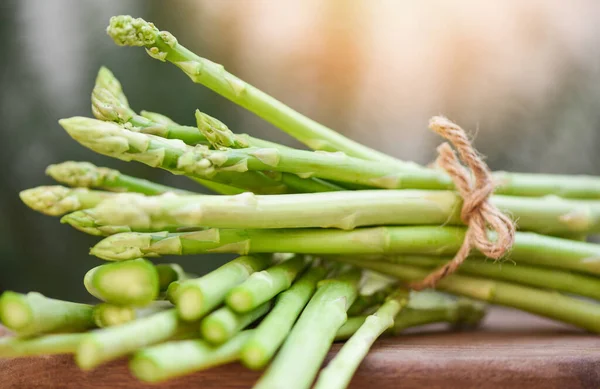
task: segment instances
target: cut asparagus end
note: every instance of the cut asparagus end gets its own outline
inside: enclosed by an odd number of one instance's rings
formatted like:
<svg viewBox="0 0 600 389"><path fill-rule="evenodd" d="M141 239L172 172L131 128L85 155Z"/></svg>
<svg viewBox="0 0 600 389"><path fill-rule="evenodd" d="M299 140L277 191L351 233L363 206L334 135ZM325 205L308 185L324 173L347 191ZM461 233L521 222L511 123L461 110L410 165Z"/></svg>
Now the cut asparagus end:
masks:
<svg viewBox="0 0 600 389"><path fill-rule="evenodd" d="M251 340L245 344L241 352L240 359L246 367L255 370L259 370L263 368L267 357L263 349L259 343L258 343Z"/></svg>
<svg viewBox="0 0 600 389"><path fill-rule="evenodd" d="M247 141L241 137L235 134L223 123L217 119L212 117L197 110L196 110L195 115L197 123L197 127L202 134L206 137L213 147L217 149L221 147L244 148L249 146Z"/></svg>
<svg viewBox="0 0 600 389"><path fill-rule="evenodd" d="M246 312L254 308L253 297L251 293L246 290L238 290L240 289L232 291L227 297L226 300L227 305L237 312Z"/></svg>
<svg viewBox="0 0 600 389"><path fill-rule="evenodd" d="M14 331L21 331L31 324L33 317L33 313L25 296L12 292L8 291L3 293L0 299L0 321L8 328Z"/></svg>
<svg viewBox="0 0 600 389"><path fill-rule="evenodd" d="M224 342L229 338L231 334L229 329L225 327L224 323L217 319L209 316L201 322L200 330L203 338L213 344L220 344Z"/></svg>
<svg viewBox="0 0 600 389"><path fill-rule="evenodd" d="M149 357L143 355L138 355L130 361L130 369L133 374L139 379L146 382L155 382L161 379L159 366Z"/></svg>
<svg viewBox="0 0 600 389"><path fill-rule="evenodd" d="M101 328L123 324L131 321L136 318L136 312L132 307L109 304L100 304L94 308L94 321L97 326Z"/></svg>
<svg viewBox="0 0 600 389"><path fill-rule="evenodd" d="M48 166L45 173L50 176L55 180L61 183L74 187L86 187L86 188L103 186L104 182L112 180L119 176L119 172L112 169L102 167L98 167L88 162L65 161L65 162Z"/></svg>
<svg viewBox="0 0 600 389"><path fill-rule="evenodd" d="M57 186L42 186L21 191L19 195L23 202L32 209L47 215L54 216L60 216L73 211L79 210L81 206L79 199L73 193L73 189L68 188L56 185Z"/></svg>
<svg viewBox="0 0 600 389"><path fill-rule="evenodd" d="M171 283L170 284L166 293L166 299L173 304L175 304L178 299L178 294L177 294L179 290L181 285L181 281L175 281Z"/></svg>
<svg viewBox="0 0 600 389"><path fill-rule="evenodd" d="M99 364L98 357L102 348L102 345L97 343L91 336L88 336L83 339L79 345L75 354L75 359L76 363L81 369L85 370L89 370Z"/></svg>
<svg viewBox="0 0 600 389"><path fill-rule="evenodd" d="M176 298L176 304L179 315L183 320L190 321L199 319L202 315L203 302L204 298L201 290L192 285L187 286L185 285L176 286L176 294L174 295L175 291L169 288L171 295Z"/></svg>
<svg viewBox="0 0 600 389"><path fill-rule="evenodd" d="M142 306L147 305L157 298L159 291L158 274L153 264L145 259L140 258L138 259L122 262L107 264L99 266L89 271L84 278L84 283L89 292L96 297L106 302L118 305L125 305Z"/></svg>
<svg viewBox="0 0 600 389"><path fill-rule="evenodd" d="M107 33L114 41L117 45L124 46L148 46L155 43L159 33L159 30L152 24L140 18L134 18L128 15L119 15L110 18L109 26L107 28Z"/></svg>

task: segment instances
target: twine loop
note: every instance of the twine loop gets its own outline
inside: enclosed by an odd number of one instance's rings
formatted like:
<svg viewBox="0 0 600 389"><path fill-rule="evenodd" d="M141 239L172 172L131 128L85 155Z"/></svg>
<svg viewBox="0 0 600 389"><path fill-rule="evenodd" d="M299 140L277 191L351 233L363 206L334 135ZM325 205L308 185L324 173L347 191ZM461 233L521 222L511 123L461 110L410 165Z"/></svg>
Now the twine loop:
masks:
<svg viewBox="0 0 600 389"><path fill-rule="evenodd" d="M413 289L418 290L435 286L441 279L456 271L467 257L473 247L477 249L488 258L499 259L511 248L514 242L515 228L513 221L490 202L489 198L494 191L495 187L489 168L474 149L463 129L445 117L437 116L430 119L429 128L447 140L437 148L438 154L436 164L447 172L452 179L458 192L463 199L463 203L461 211L461 220L468 226L463 243L454 258L445 265L429 274L425 279L412 285ZM496 232L496 240L489 240L488 229ZM450 144L457 150L458 156L452 148Z"/></svg>

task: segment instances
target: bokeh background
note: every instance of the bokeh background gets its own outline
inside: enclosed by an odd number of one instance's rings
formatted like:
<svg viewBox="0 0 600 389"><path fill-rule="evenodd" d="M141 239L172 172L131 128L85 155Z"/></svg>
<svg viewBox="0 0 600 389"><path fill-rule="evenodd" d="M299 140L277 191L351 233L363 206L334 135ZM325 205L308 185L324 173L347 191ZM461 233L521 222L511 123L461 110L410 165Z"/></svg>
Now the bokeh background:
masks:
<svg viewBox="0 0 600 389"><path fill-rule="evenodd" d="M134 175L193 190L190 182L139 164L109 160L78 145L57 125L58 118L91 114L89 97L98 68L105 64L120 79L134 109L161 112L184 124L194 124L193 112L197 108L224 121L231 129L291 145L298 145L280 131L201 86L195 85L175 67L149 58L142 49L116 47L104 32L110 16L125 13L154 21L159 28L171 31L184 45L313 118L354 139L395 156L423 163L433 160L435 147L441 141L427 130L428 118L443 113L470 131L492 169L533 172L600 174L600 2L595 0L417 1L287 0L127 0L1 0L0 5L0 185L0 290L39 291L53 297L84 301L88 298L81 281L87 269L102 263L86 253L96 240L26 208L18 199L19 190L53 182L43 174L46 165L67 160L87 160ZM180 262L189 271L201 273L223 262L227 257L164 258Z"/></svg>

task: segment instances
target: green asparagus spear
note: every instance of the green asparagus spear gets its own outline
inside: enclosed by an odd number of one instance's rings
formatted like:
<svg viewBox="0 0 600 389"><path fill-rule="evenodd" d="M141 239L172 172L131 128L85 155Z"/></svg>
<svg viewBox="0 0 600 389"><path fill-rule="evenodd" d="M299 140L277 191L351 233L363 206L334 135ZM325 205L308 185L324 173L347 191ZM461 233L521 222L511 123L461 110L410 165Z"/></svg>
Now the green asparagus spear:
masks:
<svg viewBox="0 0 600 389"><path fill-rule="evenodd" d="M325 268L319 266L310 269L297 281L287 290L279 295L272 310L262 321L254 331L252 335L244 345L241 351L241 360L244 365L253 369L261 369L270 361L286 338L299 315L313 294L317 284L326 274Z"/></svg>
<svg viewBox="0 0 600 389"><path fill-rule="evenodd" d="M434 306L418 307L420 306L411 307L410 301L408 307L405 307L395 319L393 327L385 332L386 334L393 335L397 335L406 329L423 325L438 323L448 323L456 327L472 327L477 325L485 315L485 311L484 306L464 298L454 301L449 301L443 304L437 304ZM338 331L335 340L345 340L350 338L363 324L368 316L367 315L350 317Z"/></svg>
<svg viewBox="0 0 600 389"><path fill-rule="evenodd" d="M247 312L270 300L279 293L289 288L296 277L303 269L306 265L305 257L298 256L259 272L252 273L247 280L231 289L228 294L225 301L230 308L237 312Z"/></svg>
<svg viewBox="0 0 600 389"><path fill-rule="evenodd" d="M360 277L360 272L353 270L348 273L329 280L321 281L317 290L306 307L270 366L256 384L255 389L279 388L296 389L309 388L331 345L338 330L347 319L346 311L356 297L358 289L357 285Z"/></svg>
<svg viewBox="0 0 600 389"><path fill-rule="evenodd" d="M132 260L106 264L98 266L87 272L84 278L84 284L89 293L103 301L113 304L122 305L144 306L149 304L157 298L160 289L158 272L152 263L142 258Z"/></svg>
<svg viewBox="0 0 600 389"><path fill-rule="evenodd" d="M52 216L60 216L70 212L94 207L115 194L105 192L90 190L83 188L72 189L61 186L39 186L39 187L28 189L20 192L19 195L21 199L26 205L35 210L44 214Z"/></svg>
<svg viewBox="0 0 600 389"><path fill-rule="evenodd" d="M223 302L230 289L243 282L253 273L261 270L268 266L270 259L268 256L242 256L226 264L206 275L196 279L190 279L183 282L178 285L176 295L169 287L169 293L174 297L180 317L185 320L197 320L215 308Z"/></svg>
<svg viewBox="0 0 600 389"><path fill-rule="evenodd" d="M0 297L0 321L4 326L13 331L19 336L30 336L44 333L57 332L73 332L85 330L94 326L92 314L94 308L89 305L64 301L48 298L39 293L31 292L25 295L9 291L5 291Z"/></svg>
<svg viewBox="0 0 600 389"><path fill-rule="evenodd" d="M223 66L198 56L179 44L174 36L166 31L160 31L151 23L125 15L112 17L107 31L116 44L123 46L143 46L151 57L164 61L169 61L186 73L194 82L202 84L278 127L314 150L341 151L351 156L367 160L380 161L400 170L426 176L437 173L441 187L446 187L449 182L445 173L431 171L415 164L401 161L357 143L330 129L302 115L224 70ZM596 177L582 176L548 175L498 172L493 177L499 186L495 193L522 196L541 196L553 194L563 197L578 198L600 198L600 181ZM430 189L441 189L437 187Z"/></svg>
<svg viewBox="0 0 600 389"><path fill-rule="evenodd" d="M104 167L98 167L88 162L67 161L62 163L48 166L45 173L50 176L58 182L74 187L97 188L109 191L120 192L130 192L139 193L147 195L155 195L170 192L180 194L193 194L193 192L186 191L154 183L147 180L125 175L121 173L117 170Z"/></svg>
<svg viewBox="0 0 600 389"><path fill-rule="evenodd" d="M356 299L348 311L348 316L354 316L362 314L366 310L377 306L385 302L388 296L394 291L398 289L398 285L392 284L378 290L371 294L365 294L359 293Z"/></svg>
<svg viewBox="0 0 600 389"><path fill-rule="evenodd" d="M551 289L567 293L580 295L600 300L600 278L580 273L541 267L530 266L508 262L500 263L486 262L475 259L471 259L462 263L457 273L513 282L520 284L547 289ZM391 256L380 258L386 261L399 264L417 266L432 269L447 263L451 258L442 258L422 256Z"/></svg>
<svg viewBox="0 0 600 389"><path fill-rule="evenodd" d="M329 193L271 195L255 195L250 193L234 196L177 196L169 194L160 196L147 196L132 194L114 196L93 208L77 213L78 219L65 217L77 229L92 227L112 229L117 226L127 226L133 231L143 232L168 230L177 231L177 227L255 228L306 228L315 227L349 229L372 225L424 225L461 224L460 213L462 201L458 194L447 191L402 190L366 190ZM549 197L541 198L494 196L491 203L518 220L519 229L547 234L571 232L600 232L600 202L562 199Z"/></svg>
<svg viewBox="0 0 600 389"><path fill-rule="evenodd" d="M254 138L244 134L238 135L230 131L223 123L218 120L198 111L196 115L197 119L197 128L179 125L163 115L154 114L138 115L130 108L128 104L121 101L124 96L119 82L107 68L100 68L94 90L92 94L92 108L97 119L111 121L132 126L135 131L159 136L170 139L178 139L189 145L195 145L199 144L210 145L215 148L226 147L247 147L251 145L257 147L264 147L287 148L284 146ZM340 187L314 178L303 179L294 175L285 174L278 179L298 192L318 192L340 190ZM212 182L204 180L202 184L212 189L208 184ZM113 88L116 84L119 88ZM156 122L151 118L157 118Z"/></svg>
<svg viewBox="0 0 600 389"><path fill-rule="evenodd" d="M226 342L242 330L266 314L271 307L271 303L267 302L252 310L244 313L237 313L225 306L218 309L203 319L200 324L200 331L203 338L212 344L218 345Z"/></svg>
<svg viewBox="0 0 600 389"><path fill-rule="evenodd" d="M71 137L83 145L101 154L127 161L134 160L153 167L159 167L178 175L184 174L201 179L209 179L225 185L238 187L259 193L270 194L283 193L287 191L287 187L279 182L270 179L260 172L249 172L242 164L217 172L213 169L212 174L208 174L206 169L196 172L189 168L183 169L187 154L195 154L195 148L187 145L179 139L168 139L126 130L118 124L81 117L74 117L69 119L61 119L59 122ZM210 165L210 161L206 161Z"/></svg>
<svg viewBox="0 0 600 389"><path fill-rule="evenodd" d="M549 291L520 285L512 283L496 281L482 278L453 274L442 279L436 284L436 288L455 294L461 295L495 304L508 306L542 316L572 324L596 333L600 332L600 304L590 302L566 296L554 291ZM373 261L363 261L350 258L340 257L344 262L373 270L396 277L401 280L407 282L417 281L429 274L429 270L413 266Z"/></svg>
<svg viewBox="0 0 600 389"><path fill-rule="evenodd" d="M241 332L225 343L217 347L212 346L203 340L189 340L169 342L150 347L136 352L130 363L130 369L135 377L143 381L155 383L212 367L232 362L238 359L241 347L252 334L252 329Z"/></svg>
<svg viewBox="0 0 600 389"><path fill-rule="evenodd" d="M118 326L110 327L91 332L85 335L78 346L75 357L77 365L84 370L89 370L103 363L126 355L146 346L158 343L180 336L197 332L198 323L188 323L180 322L174 308L153 315Z"/></svg>
<svg viewBox="0 0 600 389"><path fill-rule="evenodd" d="M292 109L248 84L224 70L223 66L197 56L179 44L174 36L165 31L160 32L154 25L141 19L135 19L130 16L117 16L111 18L107 32L119 46L145 46L149 54L154 58L171 62L184 71L194 82L202 84L247 109L285 131L310 147L318 150L336 151L340 150L361 158L396 162L395 159L352 141L337 133L300 114Z"/></svg>
<svg viewBox="0 0 600 389"><path fill-rule="evenodd" d="M6 337L0 338L0 358L7 357L13 358L17 357L34 356L74 353L85 333L69 333L67 334L51 334L33 338Z"/></svg>
<svg viewBox="0 0 600 389"><path fill-rule="evenodd" d="M348 341L343 346L336 355L321 372L314 387L316 389L342 389L346 388L359 365L366 355L377 338L385 331L393 326L395 318L398 314L408 302L408 291L401 292L399 291L393 295L373 314L367 317L364 323Z"/></svg>
<svg viewBox="0 0 600 389"><path fill-rule="evenodd" d="M172 282L178 281L182 281L189 278L181 266L177 264L173 263L167 264L159 264L155 265L156 270L158 274L159 290L162 292L166 292Z"/></svg>
<svg viewBox="0 0 600 389"><path fill-rule="evenodd" d="M164 125L178 125L177 123L170 118L165 115L159 113L144 110L140 111L140 116L141 116L153 122ZM101 67L100 73L104 70L108 71L108 69L104 67Z"/></svg>
<svg viewBox="0 0 600 389"><path fill-rule="evenodd" d="M442 255L454 255L464 241L465 229L456 227L441 227L410 226L406 227L386 227L364 228L348 231L325 229L283 229L259 230L215 229L186 233L127 233L112 235L101 241L91 249L91 254L107 260L123 260L146 256L181 255L208 253L237 253L242 254L271 252L356 255L368 254L381 255L389 254ZM600 245L592 243L574 241L518 231L515 235L515 243L506 258L521 263L546 266L595 274L600 274ZM481 255L473 251L474 256Z"/></svg>

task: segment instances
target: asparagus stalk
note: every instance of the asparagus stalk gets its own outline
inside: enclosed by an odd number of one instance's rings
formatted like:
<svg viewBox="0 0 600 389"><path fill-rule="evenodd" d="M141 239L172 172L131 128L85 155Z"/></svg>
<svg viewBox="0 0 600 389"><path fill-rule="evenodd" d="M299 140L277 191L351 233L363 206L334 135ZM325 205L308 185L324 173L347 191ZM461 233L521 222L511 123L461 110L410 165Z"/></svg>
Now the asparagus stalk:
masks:
<svg viewBox="0 0 600 389"><path fill-rule="evenodd" d="M279 295L276 299L274 307L268 315L264 318L244 345L242 349L240 358L243 364L248 367L254 369L261 369L268 363L284 341L301 312L313 294L317 284L326 274L325 268L321 267L314 267L309 270L287 290Z"/></svg>
<svg viewBox="0 0 600 389"><path fill-rule="evenodd" d="M186 73L194 82L202 84L278 127L314 150L341 151L350 156L367 160L380 161L403 171L412 171L417 175L421 173L426 176L434 173L413 163L401 161L357 143L330 129L302 115L224 70L223 66L198 56L179 44L174 36L166 31L160 31L151 23L125 15L112 17L107 31L116 44L123 46L143 46L151 57L164 61L169 61ZM499 185L495 193L523 196L541 196L553 194L563 197L578 198L600 198L600 180L591 176L574 176L497 172L493 177ZM449 182L447 176L442 172L437 172L442 187L446 187Z"/></svg>
<svg viewBox="0 0 600 389"><path fill-rule="evenodd" d="M97 326L101 328L124 324L135 319L136 315L134 307L130 306L123 306L105 303L94 306L93 314L94 322Z"/></svg>
<svg viewBox="0 0 600 389"><path fill-rule="evenodd" d="M566 296L554 291L548 291L516 284L475 277L453 274L442 279L435 285L438 289L495 304L504 305L574 325L596 333L600 332L600 305L586 301ZM402 281L409 282L419 280L428 274L429 270L414 266L395 264L373 261L362 261L350 258L341 258L343 262L366 268L396 277Z"/></svg>
<svg viewBox="0 0 600 389"><path fill-rule="evenodd" d="M289 288L296 277L305 267L307 262L303 256L298 256L271 267L265 270L251 274L242 284L236 286L230 290L225 300L227 305L235 311L241 313L250 311L269 301L281 292Z"/></svg>
<svg viewBox="0 0 600 389"><path fill-rule="evenodd" d="M217 172L213 169L212 174L206 169L201 169L195 172L193 168L186 167L186 155L195 155L195 148L187 145L179 139L168 139L126 130L117 124L83 117L74 117L67 119L61 119L59 122L71 137L83 145L101 154L127 161L134 160L153 167L158 167L178 175L187 174L188 176L215 181L219 183L245 189L259 193L271 194L282 193L288 190L284 185L269 178L260 172L249 172L242 164ZM208 159L206 163L199 163L194 166L212 165Z"/></svg>
<svg viewBox="0 0 600 389"><path fill-rule="evenodd" d="M144 46L153 58L171 62L184 71L194 82L202 84L254 113L314 149L330 151L343 151L350 155L366 159L396 162L395 159L350 140L299 113L224 70L223 66L200 57L191 52L179 44L174 36L165 31L160 32L154 25L141 19L134 19L130 16L119 16L111 18L107 32L119 46Z"/></svg>
<svg viewBox="0 0 600 389"><path fill-rule="evenodd" d="M40 337L23 339L16 337L5 337L0 340L0 358L5 357L15 358L16 357L35 356L61 354L74 353L80 341L85 334L81 333L71 333L67 334L57 334L45 335Z"/></svg>
<svg viewBox="0 0 600 389"><path fill-rule="evenodd" d="M236 253L244 255L250 253L267 253L271 252L357 255L368 254L383 255L387 254L444 255L454 255L464 240L465 229L456 227L442 227L410 226L408 227L386 227L364 228L348 231L325 229L273 229L269 230L217 229L185 233L123 233L110 236L101 241L91 249L91 254L107 260L123 260L146 256L183 255L209 253ZM515 236L515 242L507 258L520 263L546 266L595 274L600 274L600 245L591 243L574 241L518 231ZM481 256L474 251L473 255Z"/></svg>
<svg viewBox="0 0 600 389"><path fill-rule="evenodd" d="M278 388L299 389L309 387L317 373L331 345L338 330L347 319L346 311L356 297L360 272L353 270L350 272L329 280L322 281L287 338L278 354L254 387L256 389Z"/></svg>
<svg viewBox="0 0 600 389"><path fill-rule="evenodd" d="M101 300L112 304L123 305L144 306L149 304L156 299L159 293L159 278L157 270L152 263L142 258L132 260L106 264L98 266L87 272L84 278L84 284L89 293Z"/></svg>
<svg viewBox="0 0 600 389"><path fill-rule="evenodd" d="M402 190L366 190L326 193L271 195L254 195L250 193L234 196L179 196L167 195L147 197L142 195L128 194L113 197L94 208L77 213L80 218L68 222L79 229L92 227L109 228L117 226L128 226L131 230L140 232L168 230L175 231L180 227L255 228L309 228L313 227L351 229L362 226L379 225L422 225L461 224L460 215L462 200L456 193L447 191ZM541 198L499 196L492 197L493 204L519 221L519 229L547 234L595 232L600 232L600 202L562 199L549 197Z"/></svg>
<svg viewBox="0 0 600 389"><path fill-rule="evenodd" d="M336 355L330 362L321 372L314 387L316 389L342 389L346 388L359 365L366 355L377 338L385 331L393 326L395 318L398 314L408 302L408 292L398 292L393 295L373 314L368 316L363 324L356 332L342 347Z"/></svg>
<svg viewBox="0 0 600 389"><path fill-rule="evenodd" d="M477 325L485 315L485 311L481 305L464 298L458 300L430 307L411 307L410 301L408 306L403 309L394 321L393 327L387 330L384 334L393 335L397 335L406 329L429 324L440 323L448 323L456 327L471 327ZM338 331L336 335L336 341L349 339L364 323L368 315L350 317Z"/></svg>
<svg viewBox="0 0 600 389"><path fill-rule="evenodd" d="M356 299L352 305L348 310L348 315L353 316L362 314L366 310L384 303L387 298L394 290L398 289L398 285L392 284L378 290L371 294L365 294L359 293Z"/></svg>
<svg viewBox="0 0 600 389"><path fill-rule="evenodd" d="M70 212L91 208L96 206L113 195L112 193L90 190L83 188L72 189L61 186L40 186L38 187L24 190L19 193L21 200L32 209L47 215L54 216L60 216Z"/></svg>
<svg viewBox="0 0 600 389"><path fill-rule="evenodd" d="M189 278L184 271L181 266L175 263L171 263L167 264L160 264L154 265L158 275L159 290L162 292L166 292L172 282L178 281L182 281Z"/></svg>
<svg viewBox="0 0 600 389"><path fill-rule="evenodd" d="M245 281L252 273L264 269L270 263L270 258L266 256L242 256L222 266L208 274L199 278L186 280L178 285L175 294L175 287L169 289L169 294L174 298L178 312L182 319L190 321L199 319L204 315L211 311L223 302L230 289Z"/></svg>
<svg viewBox="0 0 600 389"><path fill-rule="evenodd" d="M492 263L473 259L463 263L458 271L460 274L471 275L486 278L497 279L540 288L557 290L562 292L584 296L600 300L600 280L596 277L578 273L541 267L537 267L511 263ZM423 267L430 269L441 266L448 262L452 258L442 258L419 256L394 256L383 259L398 264Z"/></svg>
<svg viewBox="0 0 600 389"><path fill-rule="evenodd" d="M202 144L216 148L225 147L243 148L248 146L263 147L288 148L284 146L251 137L245 134L239 135L233 133L222 122L199 111L196 112L197 128L179 125L168 118L160 115L155 122L152 118L158 114L142 115L137 115L126 102L122 102L120 97L124 97L120 83L108 69L102 67L99 72L94 90L92 94L92 108L97 119L108 121L112 121L123 124L131 125L135 131L159 136L169 139L178 139L189 145ZM295 176L286 174L280 178L282 182L300 192L316 192L340 190L339 186L328 183L312 178L303 179ZM209 182L203 181L202 184L206 186ZM118 84L117 89L111 87Z"/></svg>
<svg viewBox="0 0 600 389"><path fill-rule="evenodd" d="M153 122L164 125L178 125L177 123L170 118L165 115L159 113L144 110L140 111L140 116L141 116ZM99 73L105 70L110 72L112 77L112 73L106 68L102 66L99 72Z"/></svg>
<svg viewBox="0 0 600 389"><path fill-rule="evenodd" d="M180 322L174 309L170 309L153 315L118 326L105 328L86 334L81 341L76 352L75 359L78 366L86 371L106 362L124 356L144 347L171 339L175 337L195 333L198 323L188 323Z"/></svg>
<svg viewBox="0 0 600 389"><path fill-rule="evenodd" d="M54 164L47 167L46 174L52 177L54 180L72 187L97 188L104 190L118 192L130 192L139 193L147 195L155 195L170 192L181 194L193 194L193 192L186 191L166 186L142 179L126 175L121 173L117 170L104 167L98 167L88 162L67 161L59 164Z"/></svg>
<svg viewBox="0 0 600 389"><path fill-rule="evenodd" d="M202 320L200 324L200 331L204 339L212 344L217 345L224 343L233 337L242 330L266 314L271 307L271 303L267 302L252 310L244 313L237 313L227 307L223 307L213 312Z"/></svg>
<svg viewBox="0 0 600 389"><path fill-rule="evenodd" d="M92 314L94 308L89 305L64 301L48 298L39 293L31 292L25 295L9 291L5 291L0 298L0 321L4 326L13 331L19 336L29 336L52 332L73 332L85 330L94 326Z"/></svg>
<svg viewBox="0 0 600 389"><path fill-rule="evenodd" d="M130 369L134 376L143 381L155 383L212 367L229 363L238 359L241 347L252 334L252 329L241 332L225 343L217 347L212 346L204 340L189 340L169 342L144 349L136 352L130 363Z"/></svg>

